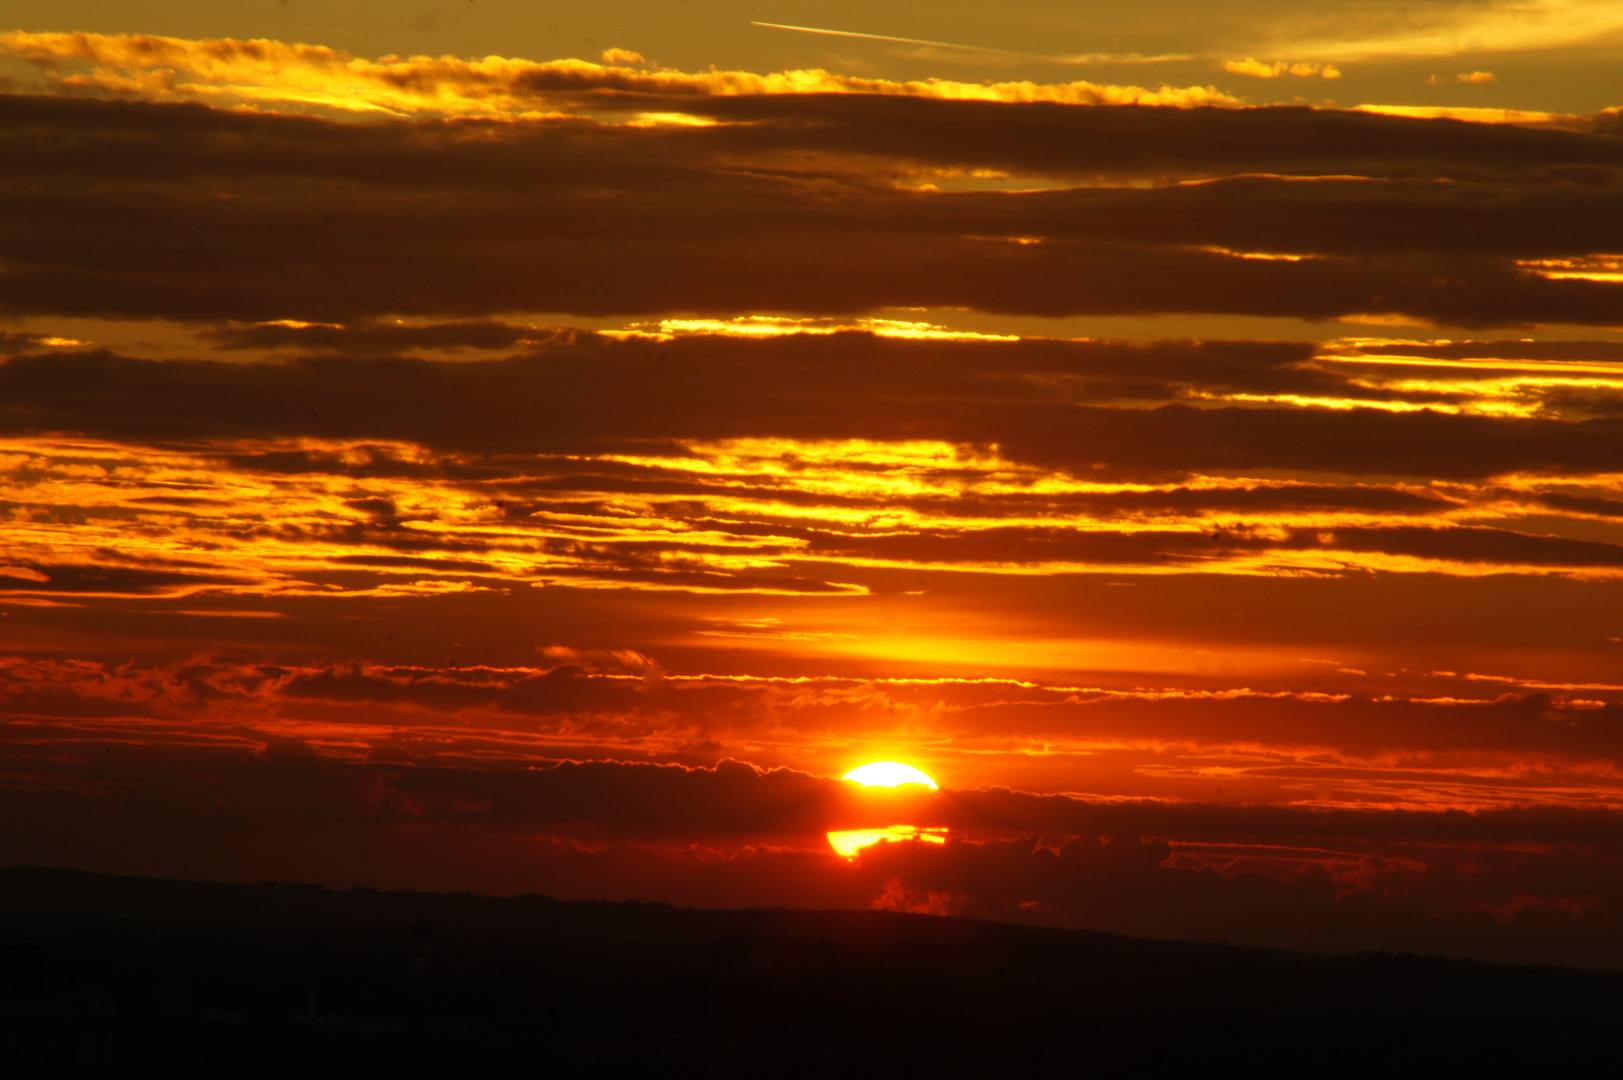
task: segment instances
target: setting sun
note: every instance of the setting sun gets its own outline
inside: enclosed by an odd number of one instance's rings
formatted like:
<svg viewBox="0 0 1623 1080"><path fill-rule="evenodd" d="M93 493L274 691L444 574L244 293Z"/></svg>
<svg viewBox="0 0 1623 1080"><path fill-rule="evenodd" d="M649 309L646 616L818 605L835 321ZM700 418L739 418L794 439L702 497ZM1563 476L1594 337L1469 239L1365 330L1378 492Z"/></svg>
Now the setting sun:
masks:
<svg viewBox="0 0 1623 1080"><path fill-rule="evenodd" d="M935 781L922 771L910 765L891 761L878 761L863 765L846 773L841 779L854 781L865 786L893 787L905 784L920 784L932 789L939 787Z"/></svg>
<svg viewBox="0 0 1623 1080"><path fill-rule="evenodd" d="M829 831L826 835L831 846L839 856L853 860L862 849L883 840L896 842L915 841L931 844L945 844L948 829L939 827L919 827L903 825L896 825L883 828Z"/></svg>

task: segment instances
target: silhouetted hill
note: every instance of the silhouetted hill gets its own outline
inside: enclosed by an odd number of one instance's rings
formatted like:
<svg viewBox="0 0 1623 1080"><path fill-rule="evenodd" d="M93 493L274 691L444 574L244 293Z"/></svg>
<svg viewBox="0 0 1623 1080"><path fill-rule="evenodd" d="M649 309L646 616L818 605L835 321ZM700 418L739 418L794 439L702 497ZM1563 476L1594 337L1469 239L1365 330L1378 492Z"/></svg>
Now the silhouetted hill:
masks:
<svg viewBox="0 0 1623 1080"><path fill-rule="evenodd" d="M1333 957L879 912L681 910L665 905L327 889L311 885L184 882L21 867L0 872L0 1004L7 1075L99 1075L145 1067L172 1075L307 1076L637 1074L682 1067L705 1075L952 1074L1055 1068L1106 1075L1211 1071L1344 1073L1480 1066L1545 1071L1617 1058L1623 975L1381 954Z"/></svg>

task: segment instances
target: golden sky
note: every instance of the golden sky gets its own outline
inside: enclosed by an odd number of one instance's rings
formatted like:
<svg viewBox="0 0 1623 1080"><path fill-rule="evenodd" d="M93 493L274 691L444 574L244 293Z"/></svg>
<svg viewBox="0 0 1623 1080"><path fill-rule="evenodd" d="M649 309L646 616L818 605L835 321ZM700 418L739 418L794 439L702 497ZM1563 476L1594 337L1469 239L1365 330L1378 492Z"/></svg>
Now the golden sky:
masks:
<svg viewBox="0 0 1623 1080"><path fill-rule="evenodd" d="M146 873L746 904L885 906L1308 948L1409 948L1503 958L1623 964L1623 128L1616 56L1623 4L1080 5L614 4L312 5L20 4L0 32L0 822L0 858ZM862 790L839 776L875 759L919 766L940 789ZM880 836L890 841L837 852L827 834Z"/></svg>

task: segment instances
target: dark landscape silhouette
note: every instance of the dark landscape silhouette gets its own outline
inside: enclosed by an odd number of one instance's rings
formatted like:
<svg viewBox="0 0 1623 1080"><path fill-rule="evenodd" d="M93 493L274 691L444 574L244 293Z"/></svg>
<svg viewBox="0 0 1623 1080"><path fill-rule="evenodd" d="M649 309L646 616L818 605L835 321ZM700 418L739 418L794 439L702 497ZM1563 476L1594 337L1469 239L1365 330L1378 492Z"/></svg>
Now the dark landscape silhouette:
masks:
<svg viewBox="0 0 1623 1080"><path fill-rule="evenodd" d="M15 868L0 872L5 1054L10 1076L94 1075L154 1068L171 1075L296 1076L641 1074L678 1067L709 1075L1003 1074L1064 1063L1102 1075L1184 1073L1193 1068L1326 1073L1517 1067L1544 1073L1616 1060L1623 973L1509 966L1385 953L1326 956L875 911L685 910L666 905L354 890L288 883L234 884L125 877L57 869Z"/></svg>

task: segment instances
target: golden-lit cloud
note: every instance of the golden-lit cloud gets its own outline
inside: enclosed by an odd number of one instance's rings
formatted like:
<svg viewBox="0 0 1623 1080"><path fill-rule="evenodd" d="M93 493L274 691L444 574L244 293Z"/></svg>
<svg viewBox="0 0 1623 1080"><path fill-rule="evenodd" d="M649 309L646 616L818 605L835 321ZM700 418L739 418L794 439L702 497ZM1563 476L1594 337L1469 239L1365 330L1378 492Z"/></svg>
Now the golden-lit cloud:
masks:
<svg viewBox="0 0 1623 1080"><path fill-rule="evenodd" d="M1558 280L1563 279L1611 282L1623 281L1623 256L1612 254L1593 254L1579 257L1524 260L1517 264L1537 273L1541 277Z"/></svg>
<svg viewBox="0 0 1623 1080"><path fill-rule="evenodd" d="M1210 87L1148 89L1078 81L1058 84L1018 82L980 84L937 79L903 82L838 74L816 69L762 75L741 71L680 72L651 65L638 54L614 48L603 54L604 64L574 59L540 62L491 56L479 59L389 56L373 62L329 47L265 40L195 40L148 35L0 32L0 48L39 66L58 90L267 109L312 109L363 114L483 117L532 117L580 106L582 96L597 95L595 106L613 110L681 113L684 98L768 94L852 93L983 101L1200 106L1238 104L1233 98ZM632 95L665 103L657 107L625 110L615 95ZM63 62L89 65L89 72L62 74L57 69Z"/></svg>
<svg viewBox="0 0 1623 1080"><path fill-rule="evenodd" d="M1575 122L1576 117L1539 111L1485 107L1457 106L1421 106L1364 104L1355 107L1360 111L1383 115L1424 119L1449 119L1473 123L1500 124L1541 125L1557 122Z"/></svg>
<svg viewBox="0 0 1623 1080"><path fill-rule="evenodd" d="M1486 4L1415 6L1396 10L1396 5L1366 7L1367 30L1354 17L1331 29L1329 20L1312 18L1276 32L1282 53L1339 60L1419 58L1580 48L1602 48L1623 30L1623 5L1613 0L1492 0Z"/></svg>
<svg viewBox="0 0 1623 1080"><path fill-rule="evenodd" d="M1453 76L1452 80L1436 75L1429 76L1425 84L1432 86L1440 86L1447 85L1450 81L1469 84L1484 84L1497 81L1495 75L1491 72L1479 70L1466 73L1459 73Z"/></svg>
<svg viewBox="0 0 1623 1080"><path fill-rule="evenodd" d="M89 597L423 595L536 586L838 597L868 595L884 573L949 572L995 577L1090 573L1305 575L1367 572L1613 576L1623 571L1623 533L1614 533L1621 471L1601 415L1623 390L1623 361L1599 343L1565 349L1574 359L1531 355L1524 344L1332 342L1319 349L1268 344L1209 347L1017 340L886 322L878 334L771 320L699 321L600 337L480 326L477 335L545 343L530 359L270 363L126 362L115 409L59 413L52 426L85 431L82 437L13 437L3 448L7 583L16 598L60 602ZM72 353L6 363L13 405L34 424L87 380ZM107 438L93 433L126 428L130 402L202 395L210 429ZM1166 425L1222 431L1240 424L1281 426L1245 453L1166 458ZM1385 429L1405 453L1357 477L1352 460L1304 457L1335 421L1356 446ZM389 409L273 411L269 428L254 409L324 395L365 403L380 377L393 387ZM408 423L461 400L494 400L475 436ZM1044 435L1053 412L1090 419L1099 443L1076 445L1068 427ZM1500 455L1461 475L1452 455L1465 437ZM335 327L275 327L329 343ZM846 631L830 626L812 636L840 649ZM423 327L441 345L468 329ZM896 655L944 654L920 640ZM673 393L689 404L680 415L660 410ZM596 417L589 430L560 426L564 418ZM1283 408L1312 414L1310 436Z"/></svg>
<svg viewBox="0 0 1623 1080"><path fill-rule="evenodd" d="M861 595L874 570L926 569L998 574L1111 571L1233 573L1348 572L1359 568L1435 572L1623 573L1623 549L1611 543L1524 534L1507 527L1535 504L1546 519L1562 513L1543 491L1592 492L1604 499L1621 494L1611 481L1531 487L1508 502L1495 490L1364 487L1340 491L1304 483L1204 477L1168 486L1077 481L952 445L775 440L685 444L679 456L553 456L506 460L499 471L413 445L315 441L222 445L207 452L167 453L100 443L12 442L4 448L9 480L0 495L18 509L4 527L14 593L25 596L335 595L460 590L551 583L596 587ZM1489 386L1509 398L1527 386L1509 376ZM334 576L371 579L368 586L338 584ZM297 472L276 469L278 460L297 461ZM477 469L482 481L456 477Z"/></svg>
<svg viewBox="0 0 1623 1080"><path fill-rule="evenodd" d="M1301 61L1297 62L1277 61L1270 63L1260 62L1250 56L1242 60L1227 60L1222 65L1222 71L1265 79L1277 78L1286 74L1298 77L1319 77L1332 80L1341 78L1341 71L1333 64Z"/></svg>

